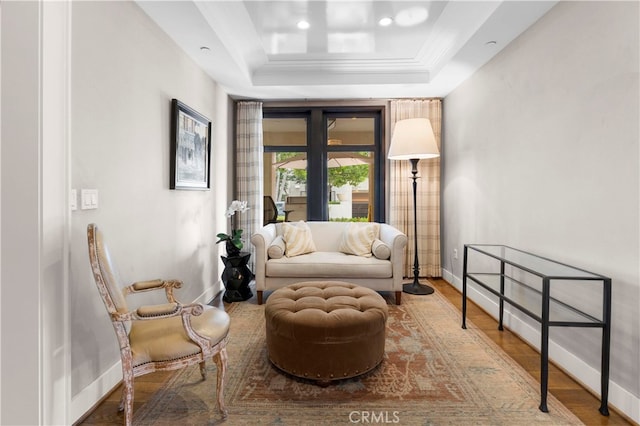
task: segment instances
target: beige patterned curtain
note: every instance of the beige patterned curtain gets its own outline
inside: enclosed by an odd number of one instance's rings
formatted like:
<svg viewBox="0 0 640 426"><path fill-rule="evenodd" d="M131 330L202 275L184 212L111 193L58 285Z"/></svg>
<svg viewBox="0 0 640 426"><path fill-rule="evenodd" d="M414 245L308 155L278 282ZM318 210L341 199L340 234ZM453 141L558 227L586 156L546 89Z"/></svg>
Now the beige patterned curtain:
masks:
<svg viewBox="0 0 640 426"><path fill-rule="evenodd" d="M238 225L243 231L244 251L252 253L250 265L253 269L255 256L255 250L249 239L263 225L263 134L262 123L263 115L261 102L237 102L236 143L236 199L246 201L249 207L248 211L239 214Z"/></svg>
<svg viewBox="0 0 640 426"><path fill-rule="evenodd" d="M417 197L416 205L417 211L418 257L420 268L420 277L441 277L440 230L440 157L420 160L418 164ZM413 278L414 244L414 219L411 165L409 161L389 160L389 207L389 223L404 232L409 237L405 254L404 275ZM424 100L391 100L390 107L391 136L397 121L410 118L428 118L431 122L439 148L441 153L441 138L442 116L440 99L426 99Z"/></svg>

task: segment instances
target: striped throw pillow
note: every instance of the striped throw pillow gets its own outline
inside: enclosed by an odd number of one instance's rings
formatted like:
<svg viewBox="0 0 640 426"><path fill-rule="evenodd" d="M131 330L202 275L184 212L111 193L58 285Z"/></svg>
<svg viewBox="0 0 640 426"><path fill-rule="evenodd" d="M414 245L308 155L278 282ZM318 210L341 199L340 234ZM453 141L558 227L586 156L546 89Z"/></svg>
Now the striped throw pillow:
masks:
<svg viewBox="0 0 640 426"><path fill-rule="evenodd" d="M285 256L292 257L317 251L315 245L312 239L311 231L307 224L303 221L300 221L295 224L285 222L282 225L283 237L286 247Z"/></svg>
<svg viewBox="0 0 640 426"><path fill-rule="evenodd" d="M346 254L350 254L367 257L372 256L372 244L374 240L378 238L380 225L377 223L349 223L343 232L339 248L340 251Z"/></svg>

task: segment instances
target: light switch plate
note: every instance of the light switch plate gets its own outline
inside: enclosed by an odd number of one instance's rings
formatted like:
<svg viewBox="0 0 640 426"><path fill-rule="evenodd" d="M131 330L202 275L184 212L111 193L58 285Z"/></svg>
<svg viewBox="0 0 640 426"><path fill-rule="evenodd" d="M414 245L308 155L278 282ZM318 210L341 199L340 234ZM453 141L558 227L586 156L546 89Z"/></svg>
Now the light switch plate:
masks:
<svg viewBox="0 0 640 426"><path fill-rule="evenodd" d="M90 209L98 209L98 189L82 189L81 194L81 209L85 210Z"/></svg>
<svg viewBox="0 0 640 426"><path fill-rule="evenodd" d="M75 189L71 189L70 194L70 210L72 211L76 211L77 209L77 190Z"/></svg>

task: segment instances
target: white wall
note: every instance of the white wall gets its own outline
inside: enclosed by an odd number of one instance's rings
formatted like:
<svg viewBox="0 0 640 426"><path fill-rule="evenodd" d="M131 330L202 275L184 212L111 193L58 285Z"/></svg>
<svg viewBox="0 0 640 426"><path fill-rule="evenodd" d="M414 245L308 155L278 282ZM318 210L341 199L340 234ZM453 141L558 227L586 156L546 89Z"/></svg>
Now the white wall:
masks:
<svg viewBox="0 0 640 426"><path fill-rule="evenodd" d="M96 210L78 210L72 213L70 262L71 368L72 420L82 414L121 378L118 349L114 332L95 286L88 263L86 225L95 221L104 232L124 282L156 278L180 278L186 283L177 296L185 302L211 300L219 288L220 273L215 235L225 225L224 214L227 195L228 106L230 101L224 92L201 70L132 2L72 2L72 57L71 188L98 189L100 207ZM212 120L212 189L208 191L169 191L170 105L172 98L177 98ZM163 295L148 294L133 300L132 304L161 302Z"/></svg>
<svg viewBox="0 0 640 426"><path fill-rule="evenodd" d="M514 246L611 277L613 281L613 304L610 402L639 422L640 322L638 311L640 305L639 194L639 4L635 2L561 2L546 15L444 100L443 205L444 237L443 257L444 275L460 287L462 271L462 250L465 243L496 243ZM552 330L551 356L582 381L599 392L599 330L574 329ZM539 332L528 321L512 319L512 326L539 347ZM596 310L601 306L601 299L596 289L588 288L579 295ZM475 292L474 299L496 313L495 304ZM454 248L461 254L457 260L452 257Z"/></svg>

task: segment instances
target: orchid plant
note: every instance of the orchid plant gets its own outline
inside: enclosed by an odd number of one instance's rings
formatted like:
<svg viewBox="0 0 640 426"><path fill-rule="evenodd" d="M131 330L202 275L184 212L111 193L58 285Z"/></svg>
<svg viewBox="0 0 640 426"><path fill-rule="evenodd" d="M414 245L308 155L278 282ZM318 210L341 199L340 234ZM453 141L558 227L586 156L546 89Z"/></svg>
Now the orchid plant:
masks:
<svg viewBox="0 0 640 426"><path fill-rule="evenodd" d="M238 251L243 248L242 236L243 230L236 228L236 224L234 222L234 217L237 212L246 212L249 208L246 201L233 200L226 211L226 217L230 218L231 230L231 234L223 233L218 233L217 235L218 241L215 243L226 242L227 244L228 249L230 244L235 247Z"/></svg>

